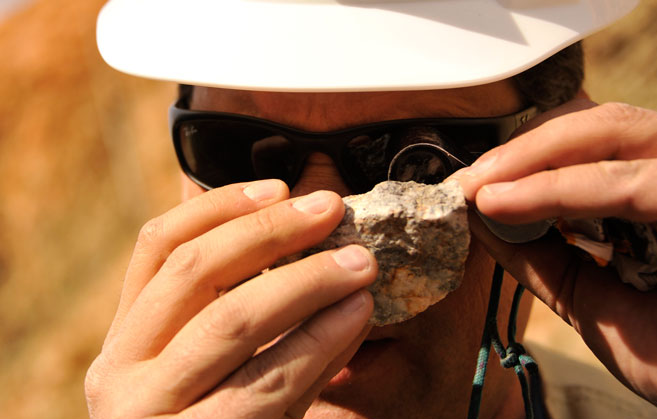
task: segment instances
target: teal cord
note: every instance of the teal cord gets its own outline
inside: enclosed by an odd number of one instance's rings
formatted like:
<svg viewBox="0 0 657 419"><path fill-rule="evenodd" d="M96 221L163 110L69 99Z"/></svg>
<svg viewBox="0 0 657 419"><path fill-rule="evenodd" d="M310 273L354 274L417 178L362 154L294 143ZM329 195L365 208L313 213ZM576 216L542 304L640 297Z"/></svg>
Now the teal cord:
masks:
<svg viewBox="0 0 657 419"><path fill-rule="evenodd" d="M546 415L542 398L541 383L538 367L535 361L526 352L524 348L515 338L518 309L524 289L523 285L518 284L514 296L509 317L508 329L507 329L509 345L505 348L500 338L497 326L497 315L504 273L503 269L500 265L496 264L492 282L487 313L472 386L472 390L468 414L468 419L477 419L479 415L487 364L492 346L500 358L501 365L505 368L513 368L520 382L525 410L525 414L528 419L545 419ZM529 382L524 373L526 368L529 378Z"/></svg>

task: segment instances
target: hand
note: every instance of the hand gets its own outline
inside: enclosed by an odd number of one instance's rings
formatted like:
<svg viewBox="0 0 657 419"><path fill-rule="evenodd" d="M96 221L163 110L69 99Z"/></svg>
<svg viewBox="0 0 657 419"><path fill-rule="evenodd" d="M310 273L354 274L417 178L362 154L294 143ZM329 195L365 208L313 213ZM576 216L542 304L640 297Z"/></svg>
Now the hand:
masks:
<svg viewBox="0 0 657 419"><path fill-rule="evenodd" d="M292 264L261 273L280 257L294 253L320 242L335 228L343 216L344 209L340 196L323 190L300 198L289 199L286 185L279 181L261 181L248 184L231 185L202 194L150 222L143 228L128 270L118 310L102 350L87 374L86 391L91 417L95 419L164 417L189 418L299 418L326 384L349 360L368 332L367 322L372 310L371 294L363 290L376 277L376 260L366 249L356 246L316 254Z"/></svg>
<svg viewBox="0 0 657 419"><path fill-rule="evenodd" d="M657 222L657 112L621 104L596 105L588 101L577 100L542 115L527 124L520 135L508 143L485 154L471 167L455 174L470 201L475 202L478 209L489 217L505 223L527 223L553 217L587 218L592 217L616 217L647 223ZM492 256L522 284L577 330L591 349L613 374L638 394L657 405L657 291L640 292L621 282L613 269L603 269L578 257L574 249L558 239L545 239L524 245L511 245L501 241L491 234L477 217L471 217L473 233L485 244Z"/></svg>

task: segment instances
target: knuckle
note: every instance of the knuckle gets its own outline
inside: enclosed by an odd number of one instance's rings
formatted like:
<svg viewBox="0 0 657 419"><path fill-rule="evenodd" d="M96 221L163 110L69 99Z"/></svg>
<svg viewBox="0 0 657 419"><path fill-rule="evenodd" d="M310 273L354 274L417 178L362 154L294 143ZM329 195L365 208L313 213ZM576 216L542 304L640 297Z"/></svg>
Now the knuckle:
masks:
<svg viewBox="0 0 657 419"><path fill-rule="evenodd" d="M331 355L329 347L326 343L327 339L326 339L329 334L327 328L317 324L316 324L311 327L305 323L298 328L301 338L299 341L299 345L298 350L307 353L312 353L319 354L324 359L328 359Z"/></svg>
<svg viewBox="0 0 657 419"><path fill-rule="evenodd" d="M96 358L87 371L84 381L84 389L88 402L96 400L100 397L101 389L103 388L104 374L100 370L100 357ZM87 403L90 405L93 403Z"/></svg>
<svg viewBox="0 0 657 419"><path fill-rule="evenodd" d="M184 243L172 251L165 261L164 268L173 272L181 274L187 274L194 275L198 273L203 259L203 253L200 247L196 241L192 240L192 241Z"/></svg>
<svg viewBox="0 0 657 419"><path fill-rule="evenodd" d="M84 391L87 404L89 410L90 418L109 417L120 417L128 419L133 416L127 414L119 414L120 407L115 403L116 397L113 393L112 389L117 389L112 376L115 372L110 364L101 353L93 362L87 371L84 381Z"/></svg>
<svg viewBox="0 0 657 419"><path fill-rule="evenodd" d="M274 352L266 352L252 361L243 366L243 372L247 387L254 393L261 395L273 395L283 392L288 385L287 368L275 358Z"/></svg>
<svg viewBox="0 0 657 419"><path fill-rule="evenodd" d="M596 163L604 174L608 179L608 183L615 183L619 185L624 189L633 184L641 170L641 166L638 161L631 160L629 161L602 161Z"/></svg>
<svg viewBox="0 0 657 419"><path fill-rule="evenodd" d="M547 186L546 190L553 191L558 191L562 190L564 186L563 182L568 182L569 178L564 172L566 168L558 168L547 172ZM569 206L566 198L561 193L551 193L552 199L551 203L555 209L560 212L567 211Z"/></svg>
<svg viewBox="0 0 657 419"><path fill-rule="evenodd" d="M633 219L637 221L650 221L654 220L657 213L657 203L653 194L647 191L654 191L655 177L657 173L657 159L651 159L649 160L637 160L628 162L630 167L630 173L626 175L628 185L627 192L630 196L628 199L628 205Z"/></svg>
<svg viewBox="0 0 657 419"><path fill-rule="evenodd" d="M267 209L258 211L253 214L252 220L254 227L257 232L265 237L273 236L277 229L278 223L274 220L274 215L271 210Z"/></svg>
<svg viewBox="0 0 657 419"><path fill-rule="evenodd" d="M608 139L608 147L615 147L614 157L622 159L644 158L650 156L654 156L657 151L655 140L657 136L657 127L655 123L657 119L657 112L623 103L612 102L599 106L600 110L598 114L600 126L604 127L604 134Z"/></svg>
<svg viewBox="0 0 657 419"><path fill-rule="evenodd" d="M638 201L642 189L641 184L642 182L640 174L642 167L639 161L605 161L596 163L600 170L606 178L605 183L609 185L616 185L615 190L610 195L616 198L616 206L620 207L621 211L627 214L635 214L639 206Z"/></svg>
<svg viewBox="0 0 657 419"><path fill-rule="evenodd" d="M259 396L268 395L272 401L277 400L283 406L291 406L296 401L291 399L291 387L299 384L297 376L301 372L296 370L290 360L295 359L302 359L315 358L317 362L325 366L329 363L332 357L331 346L326 344L327 329L316 326L306 328L303 323L294 333L294 339L285 339L277 344L274 350L265 351L244 366L243 374L245 387L250 389L250 393L255 393Z"/></svg>
<svg viewBox="0 0 657 419"><path fill-rule="evenodd" d="M138 237L137 244L142 247L147 247L151 245L160 241L164 234L164 221L162 216L151 219L145 223L140 230Z"/></svg>
<svg viewBox="0 0 657 419"><path fill-rule="evenodd" d="M219 305L216 310L210 310L207 321L202 323L202 332L201 333L227 341L246 341L250 339L254 332L253 315L251 315L250 310L246 304L238 299L224 296L224 303Z"/></svg>
<svg viewBox="0 0 657 419"><path fill-rule="evenodd" d="M151 371L139 367L137 364L129 365L122 362L112 353L102 352L91 364L84 378L84 391L90 419L107 418L138 419L151 416L153 412L152 406L146 401L152 399L153 382L148 382L144 385L144 379Z"/></svg>
<svg viewBox="0 0 657 419"><path fill-rule="evenodd" d="M202 201L204 207L204 212L215 214L221 214L226 212L226 202L227 202L225 194L227 190L224 188L217 188L212 190L208 193L201 195Z"/></svg>
<svg viewBox="0 0 657 419"><path fill-rule="evenodd" d="M558 168L556 169L550 170L546 172L547 176L546 175L547 190L553 191L555 190L559 190L564 179L564 168Z"/></svg>
<svg viewBox="0 0 657 419"><path fill-rule="evenodd" d="M642 118L643 112L640 108L628 104L617 102L611 102L600 105L598 111L603 119L611 119L618 123L619 122L623 124L631 124Z"/></svg>

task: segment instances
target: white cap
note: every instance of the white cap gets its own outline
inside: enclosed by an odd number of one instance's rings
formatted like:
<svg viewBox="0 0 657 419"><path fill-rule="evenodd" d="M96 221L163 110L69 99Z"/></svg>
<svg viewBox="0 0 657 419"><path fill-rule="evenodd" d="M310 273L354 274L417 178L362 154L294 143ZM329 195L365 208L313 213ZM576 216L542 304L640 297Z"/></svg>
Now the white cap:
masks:
<svg viewBox="0 0 657 419"><path fill-rule="evenodd" d="M639 0L256 0L110 0L100 13L97 25L97 42L102 56L110 65L123 72L145 77L198 85L272 91L376 91L438 89L482 84L510 77L534 65L567 46L622 17L635 7Z"/></svg>

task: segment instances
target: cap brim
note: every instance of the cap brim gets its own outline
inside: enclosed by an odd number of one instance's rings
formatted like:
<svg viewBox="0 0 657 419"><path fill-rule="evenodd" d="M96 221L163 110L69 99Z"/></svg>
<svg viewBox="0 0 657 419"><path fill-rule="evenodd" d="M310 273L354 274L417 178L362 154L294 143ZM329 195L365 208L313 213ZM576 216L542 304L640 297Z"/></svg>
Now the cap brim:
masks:
<svg viewBox="0 0 657 419"><path fill-rule="evenodd" d="M636 6L639 0L422 0L416 1L364 0L111 0L100 13L97 25L97 42L102 56L110 65L123 72L145 77L198 85L272 91L341 91L416 90L458 87L482 84L510 77L536 64L557 51L618 19Z"/></svg>

